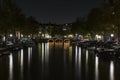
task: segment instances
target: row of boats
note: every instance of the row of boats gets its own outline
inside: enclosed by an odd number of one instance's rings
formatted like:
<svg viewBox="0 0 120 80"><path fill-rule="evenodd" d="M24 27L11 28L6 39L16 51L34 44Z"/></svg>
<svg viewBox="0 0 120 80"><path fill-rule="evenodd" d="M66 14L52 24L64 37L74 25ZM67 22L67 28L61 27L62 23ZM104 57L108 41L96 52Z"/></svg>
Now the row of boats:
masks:
<svg viewBox="0 0 120 80"><path fill-rule="evenodd" d="M107 42L98 41L100 42L96 41L78 41L76 42L71 42L71 44L75 44L80 47L86 49L91 50L89 51L93 51L98 55L102 55L103 57L107 55L114 57L112 56L118 56L119 58L120 54L120 44L116 42L112 41L105 41Z"/></svg>
<svg viewBox="0 0 120 80"><path fill-rule="evenodd" d="M29 42L21 43L18 42L14 43L10 41L11 42L2 43L0 46L0 56L7 54L9 54L11 52L20 50L24 48L31 47L33 46L33 42Z"/></svg>

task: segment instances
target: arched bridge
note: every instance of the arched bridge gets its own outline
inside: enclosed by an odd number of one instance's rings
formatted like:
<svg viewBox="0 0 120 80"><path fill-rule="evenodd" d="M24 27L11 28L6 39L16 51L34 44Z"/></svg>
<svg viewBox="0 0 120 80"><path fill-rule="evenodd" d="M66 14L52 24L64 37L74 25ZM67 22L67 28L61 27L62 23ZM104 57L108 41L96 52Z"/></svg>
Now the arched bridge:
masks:
<svg viewBox="0 0 120 80"><path fill-rule="evenodd" d="M50 38L49 37L48 42L70 42L70 39L68 38Z"/></svg>

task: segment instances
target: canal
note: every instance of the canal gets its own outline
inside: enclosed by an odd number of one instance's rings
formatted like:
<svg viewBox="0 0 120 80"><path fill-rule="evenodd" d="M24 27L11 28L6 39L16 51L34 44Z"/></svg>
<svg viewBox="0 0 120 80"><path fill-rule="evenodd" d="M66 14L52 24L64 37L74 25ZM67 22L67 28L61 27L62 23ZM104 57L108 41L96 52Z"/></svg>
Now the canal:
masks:
<svg viewBox="0 0 120 80"><path fill-rule="evenodd" d="M31 47L24 49L19 50L21 51L10 52L10 54L8 55L4 55L0 57L0 80L120 80L120 61L116 59L108 59L106 58L104 59L97 56L96 55L93 51L90 51L85 49L81 49L81 48L76 46L72 46L68 43L40 43L32 47Z"/></svg>

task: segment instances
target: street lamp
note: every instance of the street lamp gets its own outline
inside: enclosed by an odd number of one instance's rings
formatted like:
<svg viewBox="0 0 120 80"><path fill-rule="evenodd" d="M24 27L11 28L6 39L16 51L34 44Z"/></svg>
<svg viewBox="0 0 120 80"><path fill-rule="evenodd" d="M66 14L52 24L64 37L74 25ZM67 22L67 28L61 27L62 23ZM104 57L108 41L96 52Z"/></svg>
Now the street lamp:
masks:
<svg viewBox="0 0 120 80"><path fill-rule="evenodd" d="M23 37L23 34L21 34L21 37Z"/></svg>
<svg viewBox="0 0 120 80"><path fill-rule="evenodd" d="M111 37L114 37L114 34L111 34Z"/></svg>
<svg viewBox="0 0 120 80"><path fill-rule="evenodd" d="M97 35L96 33L96 36L97 40L101 40L102 36L101 38L101 35Z"/></svg>
<svg viewBox="0 0 120 80"><path fill-rule="evenodd" d="M41 34L41 32L38 33Z"/></svg>
<svg viewBox="0 0 120 80"><path fill-rule="evenodd" d="M11 35L10 33L10 37L13 37L12 33Z"/></svg>

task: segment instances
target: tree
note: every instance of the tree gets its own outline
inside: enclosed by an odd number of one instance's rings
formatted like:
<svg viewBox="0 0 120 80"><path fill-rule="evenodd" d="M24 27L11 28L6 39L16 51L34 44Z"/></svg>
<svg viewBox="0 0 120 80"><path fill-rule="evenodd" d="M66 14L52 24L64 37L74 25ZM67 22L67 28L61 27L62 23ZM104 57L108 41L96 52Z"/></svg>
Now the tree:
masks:
<svg viewBox="0 0 120 80"><path fill-rule="evenodd" d="M71 28L72 32L72 33L76 34L77 33L82 35L86 35L87 33L87 31L86 27L87 29L86 22L85 18L79 17L81 18L77 18L75 22L73 23Z"/></svg>
<svg viewBox="0 0 120 80"><path fill-rule="evenodd" d="M97 33L102 33L100 32L104 31L103 22L104 16L103 18L103 13L101 9L102 8L96 8L92 9L92 10L88 16L87 21L87 28L90 33L95 35Z"/></svg>
<svg viewBox="0 0 120 80"><path fill-rule="evenodd" d="M105 19L103 20L106 25L107 25L106 28L106 32L109 33L114 33L116 36L119 32L118 33L119 29L120 17L120 1L118 0L114 0L112 4L106 4L103 6L103 10Z"/></svg>
<svg viewBox="0 0 120 80"><path fill-rule="evenodd" d="M36 21L34 17L31 16L27 18L26 19L24 23L24 27L23 25L21 30L23 34L27 35L34 34L38 33L39 29L39 23Z"/></svg>

